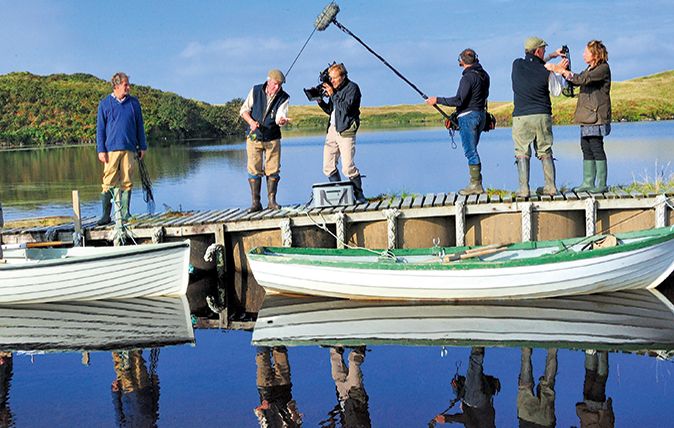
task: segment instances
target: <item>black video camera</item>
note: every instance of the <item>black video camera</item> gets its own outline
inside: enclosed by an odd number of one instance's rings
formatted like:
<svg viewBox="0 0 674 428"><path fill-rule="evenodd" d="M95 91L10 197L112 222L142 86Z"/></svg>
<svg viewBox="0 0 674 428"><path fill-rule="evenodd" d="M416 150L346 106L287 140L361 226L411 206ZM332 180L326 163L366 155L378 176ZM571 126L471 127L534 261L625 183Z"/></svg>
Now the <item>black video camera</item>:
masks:
<svg viewBox="0 0 674 428"><path fill-rule="evenodd" d="M574 87L571 83L567 82L567 86L562 89L562 94L567 97L573 97L575 96L574 91ZM571 69L571 65L570 54L569 49L567 45L562 45L561 50L561 55L569 61L567 68L569 70Z"/></svg>
<svg viewBox="0 0 674 428"><path fill-rule="evenodd" d="M324 83L330 84L330 77L328 72L331 67L337 63L335 61L319 73L319 82L320 82L317 86L303 89L303 90L309 101L316 101L321 99L325 96L327 96L323 87Z"/></svg>

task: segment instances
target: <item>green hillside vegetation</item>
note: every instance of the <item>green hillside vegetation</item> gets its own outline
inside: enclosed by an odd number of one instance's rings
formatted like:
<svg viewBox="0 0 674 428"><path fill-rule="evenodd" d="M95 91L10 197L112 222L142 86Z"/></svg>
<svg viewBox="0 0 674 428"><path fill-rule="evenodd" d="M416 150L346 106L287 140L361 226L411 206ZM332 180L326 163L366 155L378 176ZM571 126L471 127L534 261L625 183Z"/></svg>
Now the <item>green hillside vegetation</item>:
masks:
<svg viewBox="0 0 674 428"><path fill-rule="evenodd" d="M43 146L57 144L85 144L95 142L97 106L100 100L112 91L108 82L88 74L59 74L40 76L25 72L0 75L0 145L9 146L32 145ZM147 137L153 141L170 141L205 138L216 138L243 132L243 123L237 114L243 100L235 99L223 105L213 105L184 98L175 94L140 85L132 85L132 95L138 97L142 105Z"/></svg>
<svg viewBox="0 0 674 428"><path fill-rule="evenodd" d="M669 120L674 118L674 98L663 95L674 93L674 70L625 81L613 81L611 91L613 121ZM361 107L362 128L433 126L441 126L444 121L440 114L431 107L423 104L377 107ZM309 106L291 106L288 114L292 119L292 126L296 129L325 128L328 118L317 105ZM561 96L553 99L553 119L556 124L573 124L573 115L577 99ZM511 126L512 118L513 102L489 102L489 110L496 116L498 126ZM446 112L451 113L454 108L442 107Z"/></svg>
<svg viewBox="0 0 674 428"><path fill-rule="evenodd" d="M95 142L95 123L98 101L112 91L108 82L88 74L59 74L40 76L25 72L0 75L0 146L44 146L62 144L86 144ZM133 85L132 94L140 99L143 109L147 135L151 141L180 141L219 138L229 135L243 135L243 121L237 116L242 99L234 99L223 105L214 105L181 97L174 93L166 92L140 85ZM663 95L674 93L674 70L621 82L613 82L612 91L613 121L629 121L674 119L674 98ZM432 108L424 104L362 107L362 128L380 128L433 126L442 126L443 118ZM323 130L328 118L317 105L296 106L291 104L289 115L292 120L289 128L296 130ZM576 102L576 98L553 98L553 115L555 124L571 124ZM512 102L490 102L488 109L497 116L498 126L511 126ZM444 108L450 114L452 108Z"/></svg>

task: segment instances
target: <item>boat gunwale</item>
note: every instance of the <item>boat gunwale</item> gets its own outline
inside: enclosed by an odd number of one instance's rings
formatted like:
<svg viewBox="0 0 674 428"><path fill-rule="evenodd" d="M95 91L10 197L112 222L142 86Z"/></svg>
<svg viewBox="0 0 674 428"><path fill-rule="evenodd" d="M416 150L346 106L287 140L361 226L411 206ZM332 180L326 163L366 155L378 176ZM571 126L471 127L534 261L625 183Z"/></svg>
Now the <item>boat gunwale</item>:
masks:
<svg viewBox="0 0 674 428"><path fill-rule="evenodd" d="M162 252L171 249L191 248L189 240L177 242L171 242L155 244L144 244L118 248L125 250L117 254L101 254L76 256L54 259L30 259L19 264L8 263L4 264L0 264L0 271L31 269L51 267L74 264L100 261L102 259L108 260L115 259L143 254L150 254L156 252ZM149 247L152 245L152 248L142 248ZM92 248L101 248L99 247L89 247Z"/></svg>
<svg viewBox="0 0 674 428"><path fill-rule="evenodd" d="M343 249L288 247L273 247L263 246L252 249L247 255L252 262L267 262L275 264L301 265L340 268L389 270L454 270L489 269L534 266L591 259L648 248L667 242L674 239L674 226L667 227L615 234L619 239L644 238L638 241L610 247L577 252L564 250L563 248L576 245L588 239L588 237L569 238L557 240L521 242L508 245L506 250L534 250L543 248L560 247L560 252L519 259L486 261L475 259L469 259L446 263L439 260L425 263L400 263L388 261L362 261L295 259L283 255L303 254L321 256L331 255L344 257L370 255L376 250L358 249ZM389 250L397 257L425 255L434 256L431 252L434 248L424 248L420 249L399 249ZM461 247L437 247L446 252L459 252L484 246L463 246ZM592 240L600 239L603 235L595 235Z"/></svg>

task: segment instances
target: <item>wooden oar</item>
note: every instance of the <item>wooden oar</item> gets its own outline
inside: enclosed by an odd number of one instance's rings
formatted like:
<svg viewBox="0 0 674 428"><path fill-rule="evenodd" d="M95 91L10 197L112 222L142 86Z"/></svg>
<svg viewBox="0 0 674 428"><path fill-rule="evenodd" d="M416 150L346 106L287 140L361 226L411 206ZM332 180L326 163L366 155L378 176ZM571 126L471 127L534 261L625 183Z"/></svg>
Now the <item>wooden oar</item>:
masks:
<svg viewBox="0 0 674 428"><path fill-rule="evenodd" d="M2 244L2 250L10 250L32 248L39 248L59 246L72 245L72 242L60 241L47 241L43 242L37 242L14 244Z"/></svg>
<svg viewBox="0 0 674 428"><path fill-rule="evenodd" d="M454 255L447 255L442 258L442 262L450 262L468 259L471 258L494 254L503 251L507 249L507 246L502 246L500 247L484 248L476 249L473 251L462 254L461 253Z"/></svg>

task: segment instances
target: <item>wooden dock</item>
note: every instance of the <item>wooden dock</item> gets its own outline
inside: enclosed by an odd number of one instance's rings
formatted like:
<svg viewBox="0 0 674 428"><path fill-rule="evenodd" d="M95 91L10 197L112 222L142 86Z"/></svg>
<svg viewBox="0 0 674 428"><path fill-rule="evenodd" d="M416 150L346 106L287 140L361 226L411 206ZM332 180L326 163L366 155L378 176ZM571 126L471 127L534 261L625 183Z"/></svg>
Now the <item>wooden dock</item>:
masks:
<svg viewBox="0 0 674 428"><path fill-rule="evenodd" d="M345 244L373 248L416 248L433 246L476 245L509 242L556 239L600 233L636 230L674 224L674 194L649 194L612 193L594 194L569 192L551 197L516 198L482 195L463 196L453 193L436 193L373 201L346 207L314 208L306 204L287 206L279 210L265 210L251 214L240 208L201 211L167 212L152 215L144 214L136 216L127 225L129 233L139 243L190 239L193 247L192 264L199 269L211 270L216 265L203 259L204 254L214 243L225 250L227 269L239 271L247 271L246 252L257 246L341 247ZM54 240L71 241L75 230L75 222L67 222L49 227L5 228L2 233L3 243L40 242ZM113 235L113 226L97 227L95 218L83 218L82 234L88 245L108 245Z"/></svg>

